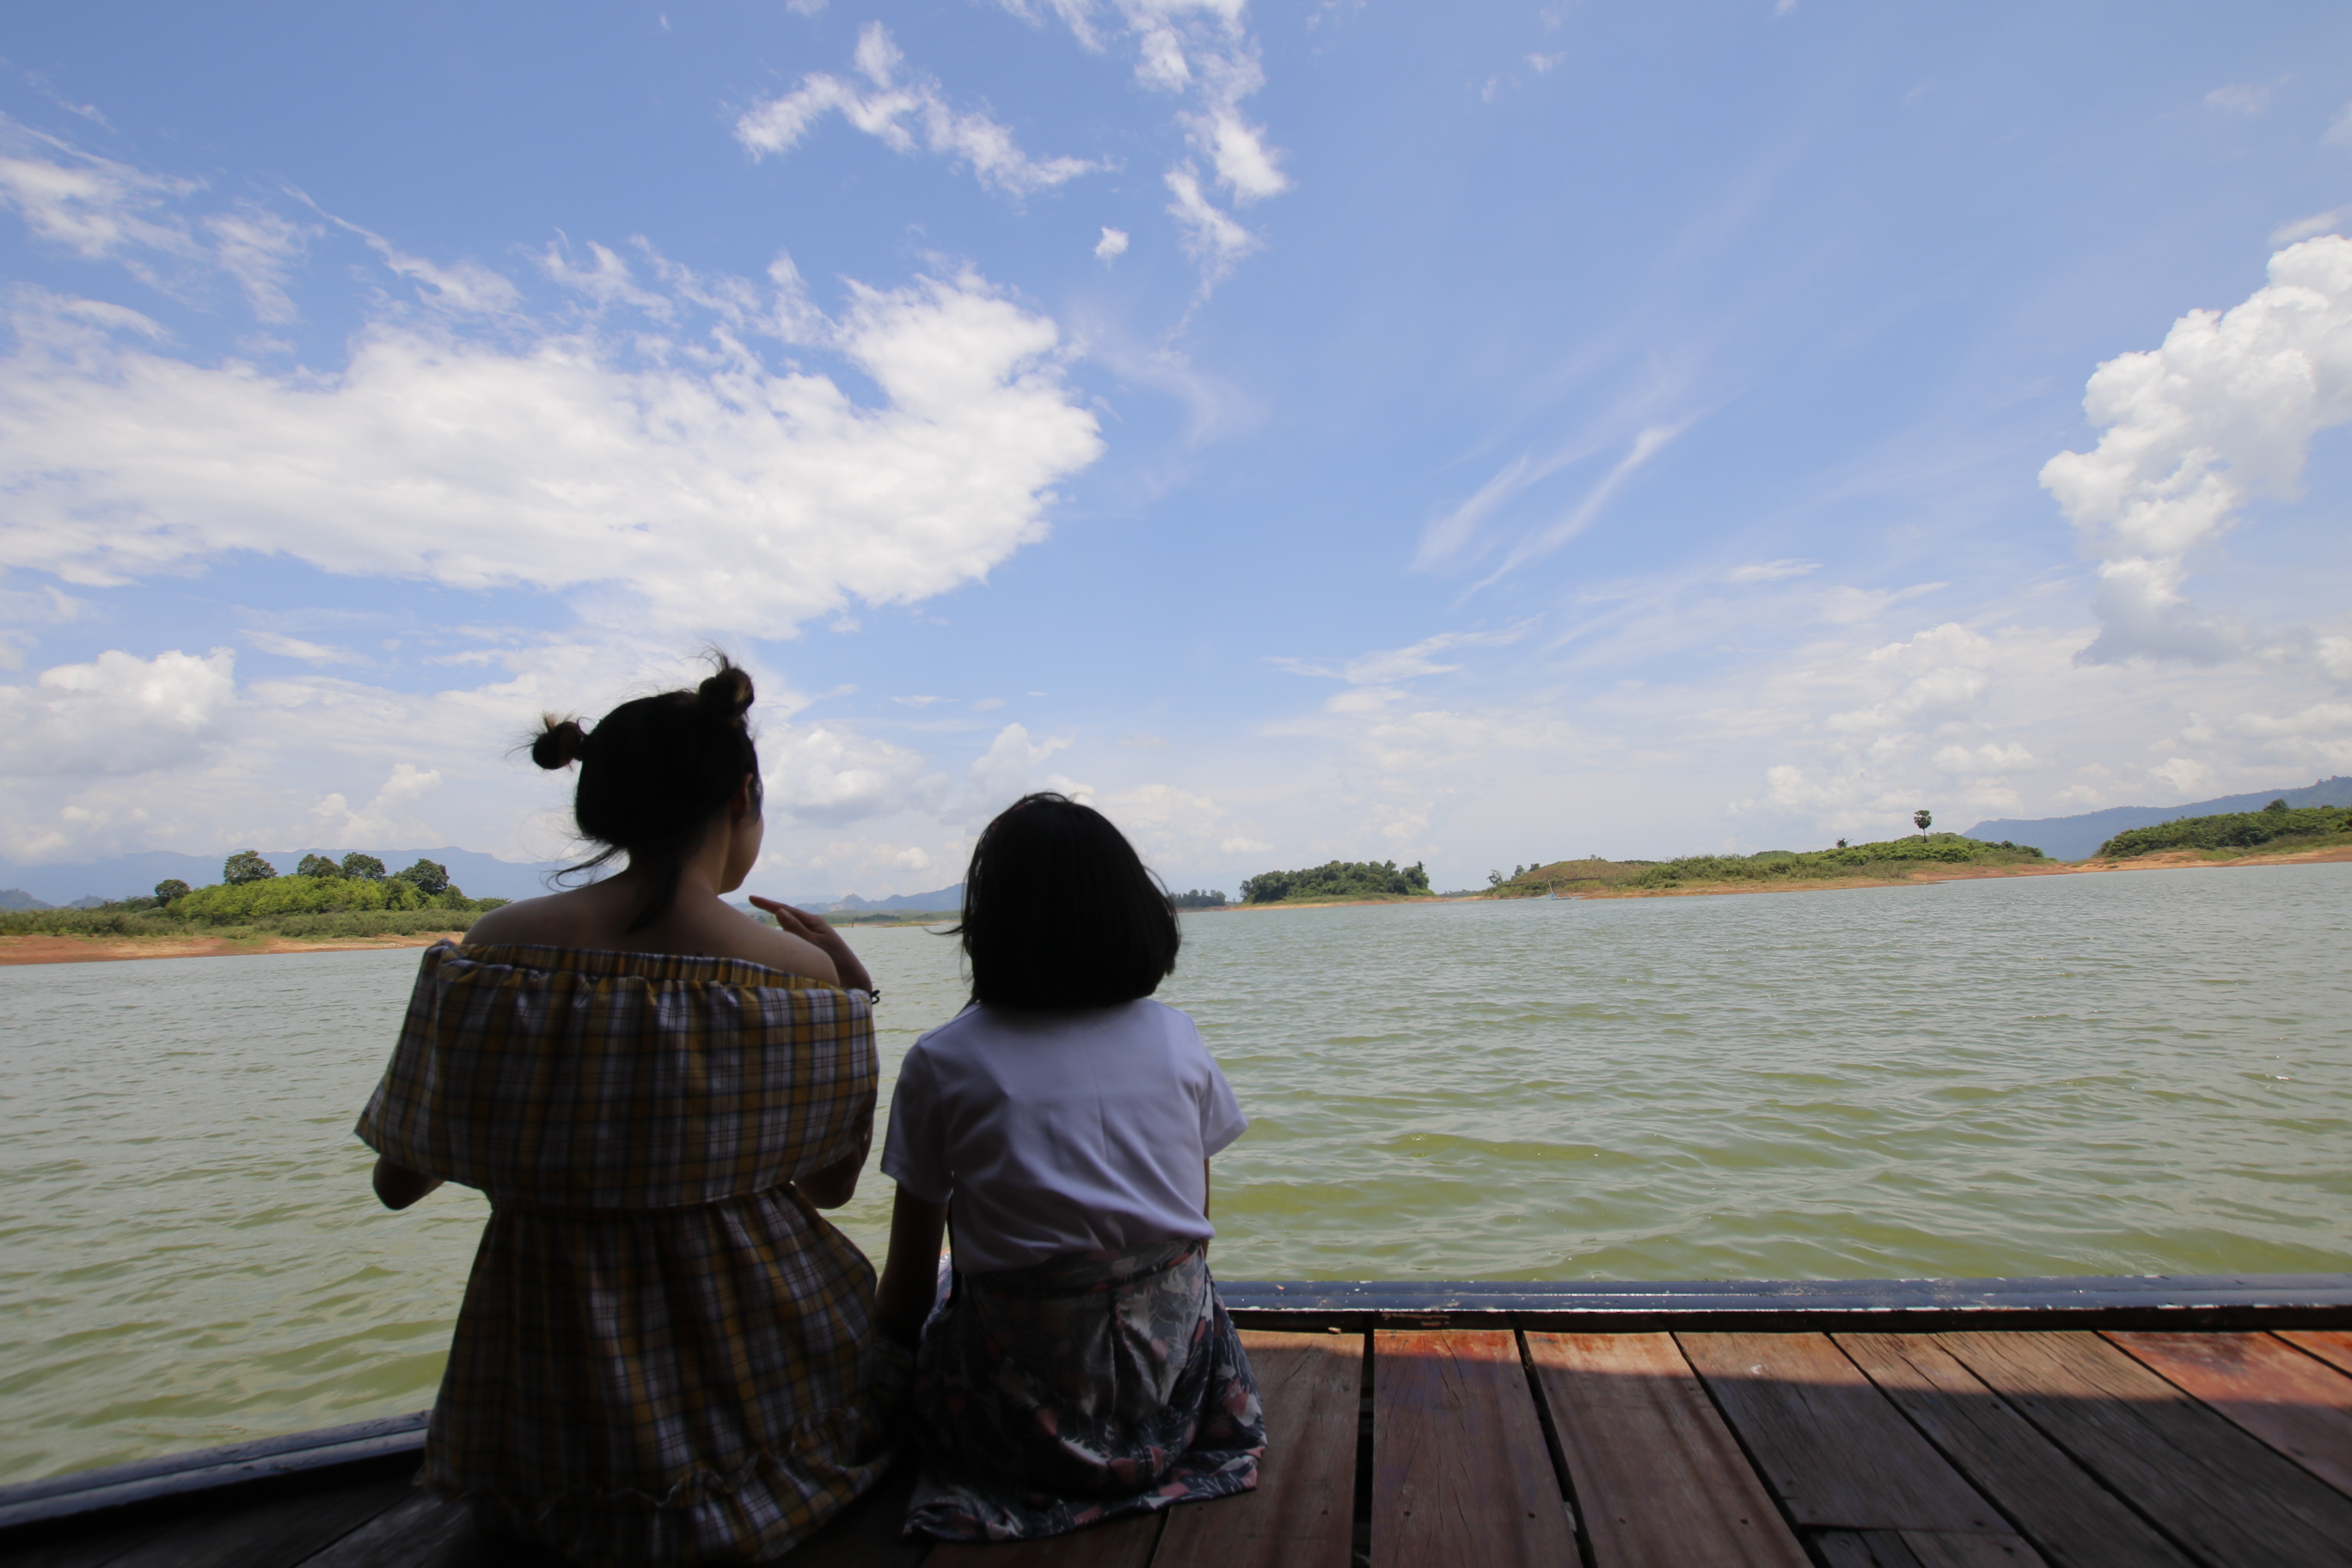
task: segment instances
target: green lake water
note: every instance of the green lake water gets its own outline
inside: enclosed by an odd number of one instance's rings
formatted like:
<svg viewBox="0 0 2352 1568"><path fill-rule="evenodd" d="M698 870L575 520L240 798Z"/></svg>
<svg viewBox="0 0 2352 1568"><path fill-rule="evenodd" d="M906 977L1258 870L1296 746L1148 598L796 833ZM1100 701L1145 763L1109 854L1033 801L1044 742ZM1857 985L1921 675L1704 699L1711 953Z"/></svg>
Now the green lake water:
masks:
<svg viewBox="0 0 2352 1568"><path fill-rule="evenodd" d="M1182 964L1161 995L1197 1018L1254 1124L1215 1163L1216 1269L1226 1279L1668 1279L2347 1271L2352 1254L2352 864L2087 876L1741 897L1342 908L1187 916ZM0 1482L428 1405L486 1206L475 1194L446 1188L402 1215L377 1208L351 1126L391 1047L417 959L413 950L0 968ZM885 1090L906 1046L960 1004L955 945L917 928L852 931L880 985ZM889 1185L872 1171L841 1223L872 1252L886 1234Z"/></svg>

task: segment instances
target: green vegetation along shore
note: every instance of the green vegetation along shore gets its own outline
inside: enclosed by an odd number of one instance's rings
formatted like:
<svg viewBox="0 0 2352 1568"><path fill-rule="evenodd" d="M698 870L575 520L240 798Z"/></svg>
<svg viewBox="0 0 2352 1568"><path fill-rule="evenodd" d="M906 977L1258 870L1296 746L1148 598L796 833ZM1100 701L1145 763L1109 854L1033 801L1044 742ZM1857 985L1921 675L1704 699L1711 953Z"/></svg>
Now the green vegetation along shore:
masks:
<svg viewBox="0 0 2352 1568"><path fill-rule="evenodd" d="M223 882L194 889L173 879L158 884L153 896L79 908L0 911L0 935L137 938L269 937L320 941L409 937L463 928L475 917L508 900L467 898L439 863L424 859L395 874L373 856L353 853L339 864L319 856L307 857L297 874L280 875L254 851L241 851L226 859Z"/></svg>
<svg viewBox="0 0 2352 1568"><path fill-rule="evenodd" d="M1612 861L1593 858L1516 868L1508 878L1495 872L1490 897L1509 898L1676 891L1706 887L1748 887L1860 880L1906 880L1916 872L1956 866L1999 868L2050 864L2038 848L2005 843L1989 844L1947 832L1811 851L1766 850L1751 855L1700 855L1663 861Z"/></svg>
<svg viewBox="0 0 2352 1568"><path fill-rule="evenodd" d="M2286 853L2352 843L2352 809L2325 806L2293 808L2278 798L2260 811L2208 816L2126 830L2105 841L2097 851L2099 858L2121 859L2180 849L2213 852Z"/></svg>
<svg viewBox="0 0 2352 1568"><path fill-rule="evenodd" d="M1243 880L1240 901L1246 905L1313 902L1378 901L1433 896L1425 868L1420 863L1401 869L1394 862L1346 862L1334 860L1321 866L1297 870L1272 870Z"/></svg>

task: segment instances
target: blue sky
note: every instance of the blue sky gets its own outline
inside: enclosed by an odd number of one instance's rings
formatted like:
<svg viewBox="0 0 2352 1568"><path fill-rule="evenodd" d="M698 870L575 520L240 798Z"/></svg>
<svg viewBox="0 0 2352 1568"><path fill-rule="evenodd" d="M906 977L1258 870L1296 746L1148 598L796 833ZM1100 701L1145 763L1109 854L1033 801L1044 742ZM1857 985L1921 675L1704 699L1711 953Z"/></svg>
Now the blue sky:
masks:
<svg viewBox="0 0 2352 1568"><path fill-rule="evenodd" d="M0 858L65 861L135 849L450 843L524 858L561 853L562 789L509 750L541 710L595 713L723 645L759 674L772 824L761 883L794 893L918 891L954 879L976 826L1025 787L1081 790L1121 822L1179 887L1339 857L1425 860L1443 887L1538 858L1810 846L1900 831L1921 805L1945 824L2183 799L2351 771L2352 13L2338 5L1689 4L1447 6L1043 0L795 4L699 6L49 7L0 23L0 246L10 318L0 376Z"/></svg>

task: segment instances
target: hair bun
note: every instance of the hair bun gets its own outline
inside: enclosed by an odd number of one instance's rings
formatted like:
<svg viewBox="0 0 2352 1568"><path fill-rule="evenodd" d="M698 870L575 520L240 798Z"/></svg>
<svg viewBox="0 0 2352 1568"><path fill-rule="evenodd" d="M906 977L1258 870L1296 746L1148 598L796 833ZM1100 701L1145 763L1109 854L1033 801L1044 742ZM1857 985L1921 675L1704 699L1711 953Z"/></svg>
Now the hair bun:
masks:
<svg viewBox="0 0 2352 1568"><path fill-rule="evenodd" d="M721 655L719 658L719 668L711 676L701 682L698 689L698 700L703 706L717 710L730 718L740 719L754 702L754 687L749 674Z"/></svg>
<svg viewBox="0 0 2352 1568"><path fill-rule="evenodd" d="M543 715L544 730L533 740L530 749L531 759L543 769L555 770L567 766L583 754L589 736L575 719L558 720L553 714Z"/></svg>

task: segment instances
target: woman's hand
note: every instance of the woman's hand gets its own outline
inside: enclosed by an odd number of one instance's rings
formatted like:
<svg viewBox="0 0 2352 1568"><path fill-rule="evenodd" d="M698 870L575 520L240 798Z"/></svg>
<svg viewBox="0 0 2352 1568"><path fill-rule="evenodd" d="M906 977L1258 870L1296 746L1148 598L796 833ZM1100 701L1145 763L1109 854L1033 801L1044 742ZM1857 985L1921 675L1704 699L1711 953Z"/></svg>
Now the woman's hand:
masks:
<svg viewBox="0 0 2352 1568"><path fill-rule="evenodd" d="M814 945L834 961L843 988L872 994L875 989L863 963L835 929L821 917L758 895L749 895L749 902L775 917L781 929Z"/></svg>

